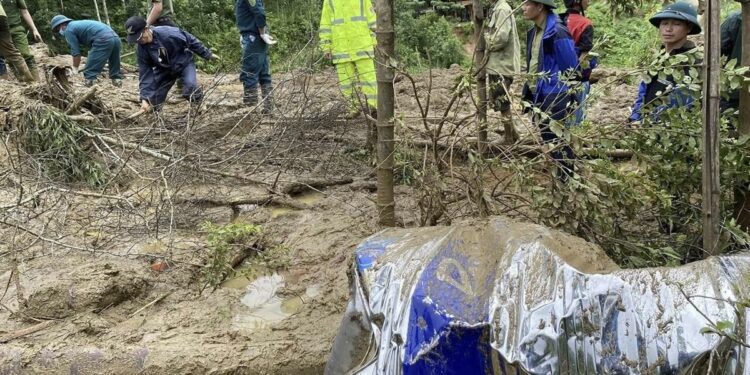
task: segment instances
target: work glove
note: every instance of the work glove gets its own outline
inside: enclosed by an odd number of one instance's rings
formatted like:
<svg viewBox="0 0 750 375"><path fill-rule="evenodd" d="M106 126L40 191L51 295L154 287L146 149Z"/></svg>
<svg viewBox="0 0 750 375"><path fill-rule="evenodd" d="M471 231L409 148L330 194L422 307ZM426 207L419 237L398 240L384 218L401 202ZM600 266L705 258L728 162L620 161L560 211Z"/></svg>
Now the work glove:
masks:
<svg viewBox="0 0 750 375"><path fill-rule="evenodd" d="M261 34L260 37L265 43L269 45L273 45L277 43L277 42L274 37L269 34L265 33L263 34Z"/></svg>
<svg viewBox="0 0 750 375"><path fill-rule="evenodd" d="M218 55L214 53L212 53L210 59L211 60L215 60L217 61L221 60L221 57Z"/></svg>

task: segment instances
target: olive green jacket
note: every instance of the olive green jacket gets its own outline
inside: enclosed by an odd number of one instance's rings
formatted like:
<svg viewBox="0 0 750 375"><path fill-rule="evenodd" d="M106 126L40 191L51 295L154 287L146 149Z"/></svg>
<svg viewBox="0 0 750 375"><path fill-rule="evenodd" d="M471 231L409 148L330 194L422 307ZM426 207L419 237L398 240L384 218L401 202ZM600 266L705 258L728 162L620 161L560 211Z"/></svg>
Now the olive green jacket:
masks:
<svg viewBox="0 0 750 375"><path fill-rule="evenodd" d="M520 43L515 20L510 6L506 0L497 0L491 10L489 20L486 26L485 38L487 45L487 62L486 67L488 74L508 76L517 75L520 71Z"/></svg>

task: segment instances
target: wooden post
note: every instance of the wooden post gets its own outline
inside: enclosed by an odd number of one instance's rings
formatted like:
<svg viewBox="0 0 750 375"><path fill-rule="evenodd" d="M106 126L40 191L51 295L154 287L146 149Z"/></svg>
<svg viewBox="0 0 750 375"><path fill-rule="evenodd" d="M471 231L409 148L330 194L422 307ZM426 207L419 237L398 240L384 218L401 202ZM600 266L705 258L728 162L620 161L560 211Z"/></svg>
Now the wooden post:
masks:
<svg viewBox="0 0 750 375"><path fill-rule="evenodd" d="M479 163L472 169L474 184L472 198L476 205L478 213L480 217L486 217L489 213L489 209L486 203L484 193L484 168L483 159L488 146L487 121L487 85L486 81L487 77L485 65L485 61L486 41L484 37L484 21L485 17L484 12L483 5L481 0L473 0L472 5L472 17L474 25L474 38L476 46L474 53L474 60L475 74L477 81L477 96L478 102L476 119L478 132L477 143L477 156Z"/></svg>
<svg viewBox="0 0 750 375"><path fill-rule="evenodd" d="M393 12L393 0L375 0L375 6L377 19L376 23L377 47L375 52L376 58L376 68L378 92L377 125L378 142L377 147L378 162L377 167L377 205L379 213L379 223L384 226L395 226L394 171L394 110L395 96L393 83L394 79L394 68L389 61L395 57L395 38Z"/></svg>
<svg viewBox="0 0 750 375"><path fill-rule="evenodd" d="M99 10L98 4L98 0L93 0L97 17L98 21L101 22L101 16Z"/></svg>
<svg viewBox="0 0 750 375"><path fill-rule="evenodd" d="M720 232L720 218L719 153L718 129L720 118L719 102L720 98L719 82L720 64L720 0L707 0L707 7L705 24L707 25L704 58L703 117L703 151L702 190L703 226L703 245L706 256L717 255Z"/></svg>
<svg viewBox="0 0 750 375"><path fill-rule="evenodd" d="M477 117L478 139L478 154L483 155L486 148L488 140L487 129L487 94L485 60L486 41L483 34L484 19L484 10L481 0L473 0L472 7L473 8L472 17L474 25L474 38L475 44L474 61L475 73L477 81L477 92L478 100Z"/></svg>
<svg viewBox="0 0 750 375"><path fill-rule="evenodd" d="M111 25L108 13L108 9L106 0L102 0L103 4L103 8L102 8L107 25Z"/></svg>
<svg viewBox="0 0 750 375"><path fill-rule="evenodd" d="M737 219L737 223L744 231L750 231L750 187L747 180L739 181L735 191L735 215ZM737 41L742 47L742 54L740 61L740 66L750 66L750 0L738 0L742 6L742 39ZM750 134L750 85L744 83L740 91L739 110L739 120L738 129L741 136Z"/></svg>

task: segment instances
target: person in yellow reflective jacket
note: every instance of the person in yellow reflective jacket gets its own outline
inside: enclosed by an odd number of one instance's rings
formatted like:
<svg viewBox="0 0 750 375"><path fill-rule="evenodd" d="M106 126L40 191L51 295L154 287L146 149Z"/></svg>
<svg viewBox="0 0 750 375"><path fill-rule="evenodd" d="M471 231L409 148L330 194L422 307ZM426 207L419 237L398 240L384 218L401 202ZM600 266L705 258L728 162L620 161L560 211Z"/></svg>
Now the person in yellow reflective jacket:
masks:
<svg viewBox="0 0 750 375"><path fill-rule="evenodd" d="M349 117L353 117L365 110L376 116L377 98L377 85L374 60L375 34L375 15L371 0L323 0L323 4L319 32L320 46L327 58L331 59L336 68L340 87L344 95L350 99Z"/></svg>

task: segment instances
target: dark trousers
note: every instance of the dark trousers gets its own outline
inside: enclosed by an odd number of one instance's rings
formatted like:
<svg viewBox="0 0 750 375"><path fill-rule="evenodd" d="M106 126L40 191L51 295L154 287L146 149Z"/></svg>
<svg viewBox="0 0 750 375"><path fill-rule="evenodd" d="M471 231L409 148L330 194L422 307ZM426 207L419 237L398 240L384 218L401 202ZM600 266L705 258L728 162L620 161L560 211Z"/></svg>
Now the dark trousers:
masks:
<svg viewBox="0 0 750 375"><path fill-rule="evenodd" d="M84 76L87 80L92 80L96 79L103 69L105 64L109 63L109 77L112 79L123 79L120 69L121 42L118 36L114 35L105 39L99 39L94 41L89 51L83 72Z"/></svg>
<svg viewBox="0 0 750 375"><path fill-rule="evenodd" d="M558 163L557 177L564 181L573 174L574 164L575 154L569 144L564 140L558 137L550 127L551 119L559 123L560 127L565 127L565 123L572 114L572 105L573 100L572 96L566 93L560 93L540 97L534 105L540 109L547 117L539 115L534 115L533 121L539 127L543 143L552 145L554 149L549 155Z"/></svg>
<svg viewBox="0 0 750 375"><path fill-rule="evenodd" d="M513 81L513 78L500 75L489 74L489 86L490 104L493 110L501 112L506 112L510 110L510 98L505 88L509 89Z"/></svg>
<svg viewBox="0 0 750 375"><path fill-rule="evenodd" d="M242 37L242 70L240 74L240 80L246 89L257 89L258 82L262 85L270 85L272 82L270 72L270 64L268 54L268 46L259 36L252 34L244 34Z"/></svg>
<svg viewBox="0 0 750 375"><path fill-rule="evenodd" d="M203 98L203 93L198 84L197 77L197 72L195 64L191 61L180 73L176 73L166 70L155 70L155 78L158 88L154 96L152 104L158 109L166 101L169 91L178 79L182 80L182 97L192 102L200 102Z"/></svg>

